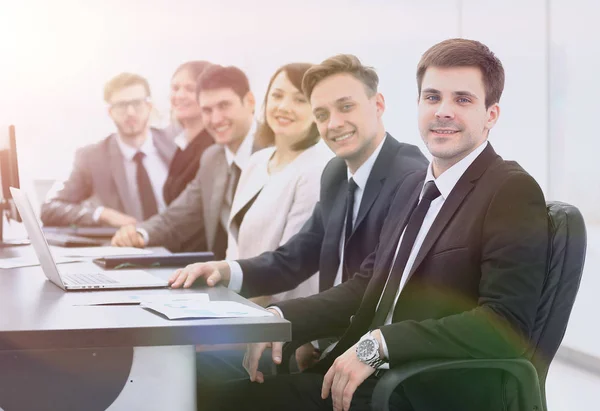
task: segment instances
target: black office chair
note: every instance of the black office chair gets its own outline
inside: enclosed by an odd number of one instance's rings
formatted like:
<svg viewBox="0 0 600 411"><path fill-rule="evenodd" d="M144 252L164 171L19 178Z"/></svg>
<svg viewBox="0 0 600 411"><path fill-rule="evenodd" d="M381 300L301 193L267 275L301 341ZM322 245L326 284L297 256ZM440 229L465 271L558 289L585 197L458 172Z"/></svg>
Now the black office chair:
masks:
<svg viewBox="0 0 600 411"><path fill-rule="evenodd" d="M519 384L519 410L536 411L547 411L545 384L549 366L557 351L563 338L579 286L583 269L586 251L586 232L583 217L577 208L569 204L558 202L547 202L550 231L548 268L531 343L532 348L525 357L520 359L442 360L429 360L412 362L392 369L383 374L375 387L372 397L372 411L389 411L389 398L397 386L407 379L421 373L453 369L496 368L512 374Z"/></svg>

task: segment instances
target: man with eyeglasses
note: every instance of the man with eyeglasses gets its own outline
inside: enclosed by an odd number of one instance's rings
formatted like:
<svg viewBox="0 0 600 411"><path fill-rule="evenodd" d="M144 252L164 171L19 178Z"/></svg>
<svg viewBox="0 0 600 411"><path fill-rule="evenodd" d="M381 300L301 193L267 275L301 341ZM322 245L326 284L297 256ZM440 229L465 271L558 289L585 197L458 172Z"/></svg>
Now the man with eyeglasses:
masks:
<svg viewBox="0 0 600 411"><path fill-rule="evenodd" d="M70 176L56 193L42 205L41 216L43 224L51 226L63 226L67 225L90 226L100 225L117 227L142 221L162 211L166 208L162 194L165 181L167 177L169 164L176 148L173 141L162 132L149 126L149 120L153 107L150 97L150 88L146 79L136 74L121 73L109 81L104 88L104 98L108 106L108 112L118 131L99 142L82 148L77 151L73 169Z"/></svg>

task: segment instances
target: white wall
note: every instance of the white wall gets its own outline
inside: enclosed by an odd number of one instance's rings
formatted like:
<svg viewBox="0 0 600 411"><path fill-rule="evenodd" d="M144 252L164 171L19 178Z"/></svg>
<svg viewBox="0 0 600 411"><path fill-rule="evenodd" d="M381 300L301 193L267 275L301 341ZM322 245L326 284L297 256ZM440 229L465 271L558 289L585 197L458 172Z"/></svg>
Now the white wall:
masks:
<svg viewBox="0 0 600 411"><path fill-rule="evenodd" d="M123 70L139 72L151 81L155 102L165 121L168 116L168 85L171 74L177 65L188 59L206 59L217 63L238 65L248 73L253 88L260 99L270 76L278 66L293 61L318 62L333 54L350 51L379 70L382 89L387 99L388 111L385 117L388 128L397 138L414 143L420 142L416 125L416 91L414 71L421 53L435 42L458 34L458 14L455 1L435 0L423 5L409 1L329 1L309 0L289 5L279 1L165 1L109 0L99 3L58 0L52 2L30 1L3 5L0 19L0 54L9 58L0 67L0 113L17 126L23 179L35 177L62 177L68 173L75 148L107 136L113 130L102 99L102 87L110 77Z"/></svg>

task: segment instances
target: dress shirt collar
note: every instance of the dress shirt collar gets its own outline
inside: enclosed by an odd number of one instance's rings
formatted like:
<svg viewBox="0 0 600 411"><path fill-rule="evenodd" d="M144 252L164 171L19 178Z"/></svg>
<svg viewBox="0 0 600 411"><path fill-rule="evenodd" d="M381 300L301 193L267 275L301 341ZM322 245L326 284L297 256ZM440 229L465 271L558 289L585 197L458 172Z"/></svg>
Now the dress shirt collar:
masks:
<svg viewBox="0 0 600 411"><path fill-rule="evenodd" d="M256 122L253 122L251 128L239 147L236 153L234 153L226 146L224 146L226 159L228 165L230 168L234 161L238 167L243 170L249 159L252 153L254 142L254 136L256 128Z"/></svg>
<svg viewBox="0 0 600 411"><path fill-rule="evenodd" d="M373 168L375 162L378 156L387 137L387 132L386 135L368 159L358 168L354 174L351 173L350 169L347 169L347 173L348 179L352 178L359 189L364 190L371 172Z"/></svg>
<svg viewBox="0 0 600 411"><path fill-rule="evenodd" d="M183 131L177 135L174 139L174 143L179 147L181 151L185 150L189 144L189 142L185 134L185 131Z"/></svg>
<svg viewBox="0 0 600 411"><path fill-rule="evenodd" d="M153 141L152 134L148 129L148 133L146 139L142 145L139 149L137 149L125 143L120 135L118 133L116 139L121 152L125 159L132 162L134 155L139 151L143 152L146 156L158 152Z"/></svg>
<svg viewBox="0 0 600 411"><path fill-rule="evenodd" d="M446 200L450 193L464 173L474 161L483 151L488 146L488 142L487 140L479 146L465 157L440 175L437 179L434 178L432 168L432 163L428 166L425 182L434 181L444 200ZM423 195L423 191L421 191L420 199Z"/></svg>

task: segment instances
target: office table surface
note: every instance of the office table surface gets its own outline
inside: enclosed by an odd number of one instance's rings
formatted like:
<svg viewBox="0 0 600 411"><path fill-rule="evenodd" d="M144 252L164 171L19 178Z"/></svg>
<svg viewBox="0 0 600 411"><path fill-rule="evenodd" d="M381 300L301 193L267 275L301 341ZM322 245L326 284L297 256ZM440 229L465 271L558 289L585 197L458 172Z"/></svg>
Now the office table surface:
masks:
<svg viewBox="0 0 600 411"><path fill-rule="evenodd" d="M223 287L196 287L186 290L172 290L167 288L108 291L74 291L66 292L47 280L39 266L0 270L0 350L95 348L109 347L185 345L254 342L265 341L287 341L291 339L291 323L276 317L177 320L169 320L153 312L148 311L136 305L104 306L78 306L86 294L100 295L134 294L207 292L211 301L223 300L234 301L256 307L254 304ZM0 249L0 259L33 254L30 246ZM104 270L89 261L69 264L69 271L96 272ZM166 279L172 274L174 268L148 269L154 275Z"/></svg>

